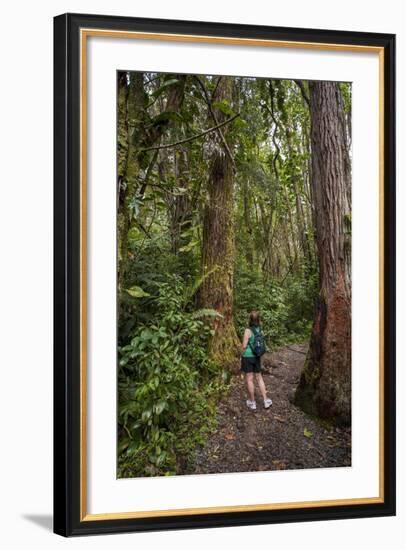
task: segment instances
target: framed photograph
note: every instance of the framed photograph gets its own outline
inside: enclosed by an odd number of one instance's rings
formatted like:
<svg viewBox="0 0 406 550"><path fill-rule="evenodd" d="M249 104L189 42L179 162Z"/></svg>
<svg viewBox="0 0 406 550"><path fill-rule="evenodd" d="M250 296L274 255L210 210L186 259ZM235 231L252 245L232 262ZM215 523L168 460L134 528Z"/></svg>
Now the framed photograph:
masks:
<svg viewBox="0 0 406 550"><path fill-rule="evenodd" d="M395 35L384 34L73 14L63 14L54 18L54 532L64 536L395 515Z"/></svg>

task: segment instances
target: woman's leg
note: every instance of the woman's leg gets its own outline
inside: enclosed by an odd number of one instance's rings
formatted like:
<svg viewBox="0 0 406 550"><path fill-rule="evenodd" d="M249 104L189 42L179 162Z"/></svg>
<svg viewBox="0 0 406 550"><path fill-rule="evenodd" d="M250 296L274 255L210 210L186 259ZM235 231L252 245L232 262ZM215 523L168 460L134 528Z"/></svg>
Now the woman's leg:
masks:
<svg viewBox="0 0 406 550"><path fill-rule="evenodd" d="M262 396L264 401L267 399L267 394L265 385L261 372L257 373L255 373L256 379Z"/></svg>
<svg viewBox="0 0 406 550"><path fill-rule="evenodd" d="M251 401L255 401L254 384L253 377L253 373L246 373L246 382L249 398Z"/></svg>

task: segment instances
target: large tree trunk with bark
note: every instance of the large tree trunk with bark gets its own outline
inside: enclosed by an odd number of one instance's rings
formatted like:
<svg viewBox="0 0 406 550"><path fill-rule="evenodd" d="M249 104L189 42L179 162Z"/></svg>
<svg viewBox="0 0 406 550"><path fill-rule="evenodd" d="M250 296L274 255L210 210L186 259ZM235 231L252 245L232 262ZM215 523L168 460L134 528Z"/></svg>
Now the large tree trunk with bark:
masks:
<svg viewBox="0 0 406 550"><path fill-rule="evenodd" d="M212 133L211 148L211 157L208 182L208 197L204 212L203 231L202 269L205 278L199 293L200 307L215 309L222 317L215 320L215 333L211 347L212 357L231 370L236 370L237 366L238 340L233 321L233 288L234 266L234 236L233 205L234 175L233 162L230 156L230 127L227 125L222 128L222 136L217 133ZM232 93L233 79L229 77L220 77L213 102L220 102L226 101L230 106L232 102ZM219 123L227 118L220 109L213 107L213 113ZM227 139L227 145L223 142Z"/></svg>
<svg viewBox="0 0 406 550"><path fill-rule="evenodd" d="M316 235L319 261L320 281L320 289L310 343L310 347L295 395L295 403L306 411L339 424L350 424L351 418L351 293L350 270L350 244L347 229L350 218L350 180L349 163L342 101L339 84L331 82L312 82L310 87L311 136L312 148L312 195L315 209Z"/></svg>
<svg viewBox="0 0 406 550"><path fill-rule="evenodd" d="M119 75L117 93L118 100L117 117L117 203L119 206L117 213L117 247L118 251L117 258L118 291L121 292L122 282L122 276L124 272L122 268L123 263L123 257L126 257L127 251L123 249L123 245L122 234L128 232L128 225L126 221L126 216L123 211L124 199L124 192L126 185L125 179L128 160L129 148L128 100L129 93L128 78L128 73L124 72Z"/></svg>
<svg viewBox="0 0 406 550"><path fill-rule="evenodd" d="M143 73L131 73L129 81L127 73L123 73L118 80L118 115L117 119L118 129L118 217L117 221L118 239L118 291L122 292L128 261L127 237L130 227L132 210L130 202L137 188L137 179L140 168L140 160L138 152L142 146L144 137L143 125L144 113L146 101L143 83ZM127 147L123 146L125 140Z"/></svg>

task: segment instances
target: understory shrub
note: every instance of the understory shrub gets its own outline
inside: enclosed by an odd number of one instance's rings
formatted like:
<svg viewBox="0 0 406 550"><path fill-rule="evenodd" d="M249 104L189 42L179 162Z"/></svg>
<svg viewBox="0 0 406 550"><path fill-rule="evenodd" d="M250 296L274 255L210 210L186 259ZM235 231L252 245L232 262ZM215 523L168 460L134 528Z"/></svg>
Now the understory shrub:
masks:
<svg viewBox="0 0 406 550"><path fill-rule="evenodd" d="M154 323L137 325L128 344L119 348L118 415L119 430L118 453L118 477L164 475L180 473L196 444L203 442L205 436L213 429L215 413L214 400L224 387L219 366L212 361L208 353L208 343L212 333L210 320L218 314L211 310L188 311L185 297L187 293L183 282L177 275L166 276L166 282L157 283L156 307L158 312L155 316Z"/></svg>

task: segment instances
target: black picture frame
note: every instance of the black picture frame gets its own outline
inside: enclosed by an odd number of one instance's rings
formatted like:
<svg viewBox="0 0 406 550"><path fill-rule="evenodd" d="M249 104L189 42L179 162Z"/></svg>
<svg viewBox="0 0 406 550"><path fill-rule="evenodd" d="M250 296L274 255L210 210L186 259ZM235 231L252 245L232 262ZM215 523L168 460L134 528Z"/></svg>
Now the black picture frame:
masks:
<svg viewBox="0 0 406 550"><path fill-rule="evenodd" d="M395 205L395 36L391 34L306 29L235 24L77 14L63 14L54 18L54 533L65 536L171 529L196 528L368 517L395 515ZM384 157L384 244L384 282L383 297L384 325L383 334L384 356L384 409L383 416L384 438L383 501L378 503L230 512L189 514L163 517L87 520L81 516L80 500L81 445L80 310L80 161L80 32L81 28L241 38L260 39L319 44L348 44L381 48L384 56Z"/></svg>

